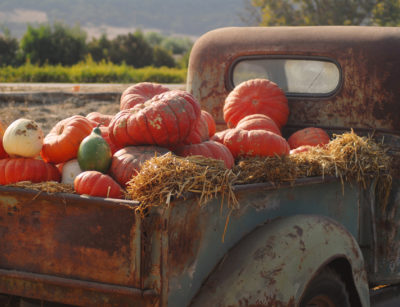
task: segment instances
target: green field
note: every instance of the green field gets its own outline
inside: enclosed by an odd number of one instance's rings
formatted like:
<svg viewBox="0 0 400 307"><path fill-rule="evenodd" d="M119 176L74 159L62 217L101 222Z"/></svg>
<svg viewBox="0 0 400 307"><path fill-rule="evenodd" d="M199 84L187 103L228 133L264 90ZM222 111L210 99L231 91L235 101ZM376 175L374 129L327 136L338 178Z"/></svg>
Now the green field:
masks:
<svg viewBox="0 0 400 307"><path fill-rule="evenodd" d="M59 65L55 66L51 65L46 65L40 66L27 63L18 67L14 67L8 66L0 68L0 82L45 82L80 83L128 83L147 82L170 83L185 83L187 70L178 68L169 68L165 67L157 68L153 67L137 68L123 64L117 65L106 62L96 63L89 60L69 67Z"/></svg>

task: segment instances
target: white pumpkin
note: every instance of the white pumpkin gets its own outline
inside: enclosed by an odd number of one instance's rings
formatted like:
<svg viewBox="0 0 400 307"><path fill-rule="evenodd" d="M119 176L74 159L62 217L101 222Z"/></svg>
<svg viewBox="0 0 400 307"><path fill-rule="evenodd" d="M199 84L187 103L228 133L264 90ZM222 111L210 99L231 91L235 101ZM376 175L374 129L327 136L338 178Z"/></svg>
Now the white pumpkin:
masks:
<svg viewBox="0 0 400 307"><path fill-rule="evenodd" d="M20 118L11 123L7 128L4 133L3 140L3 146L5 151L12 157L23 157L34 158L39 155L43 145L43 140L44 136L41 127L33 120L28 119Z"/></svg>
<svg viewBox="0 0 400 307"><path fill-rule="evenodd" d="M65 163L64 164L62 168L62 176L61 183L73 185L75 177L82 172L77 159L73 159L71 160L70 160Z"/></svg>

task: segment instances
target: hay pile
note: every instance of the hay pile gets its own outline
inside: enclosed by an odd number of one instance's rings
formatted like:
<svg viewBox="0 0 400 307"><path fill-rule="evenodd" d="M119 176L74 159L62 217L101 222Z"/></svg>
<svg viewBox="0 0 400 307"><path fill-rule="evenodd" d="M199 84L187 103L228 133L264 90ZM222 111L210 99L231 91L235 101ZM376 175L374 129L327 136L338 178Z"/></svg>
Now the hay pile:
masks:
<svg viewBox="0 0 400 307"><path fill-rule="evenodd" d="M68 184L64 184L57 182L53 181L49 181L37 183L33 183L29 181L21 181L16 183L10 184L7 186L18 187L27 188L38 191L46 192L50 194L59 193L75 193L73 186Z"/></svg>
<svg viewBox="0 0 400 307"><path fill-rule="evenodd" d="M324 147L311 147L308 151L282 157L251 158L241 159L232 170L227 170L221 161L196 156L184 158L168 154L146 161L142 166L140 173L128 183L127 191L131 198L142 202L138 210L142 212L152 206L169 206L173 198L185 197L185 193L190 192L199 194L199 204L203 205L219 194L228 201L228 206L235 208L238 204L232 189L233 185L240 184L271 182L278 185L284 182L293 182L297 179L312 176L334 176L340 178L342 182L347 181L356 181L366 188L369 180L378 177L378 193L382 199L387 199L391 186L391 177L388 172L390 168L390 158L381 144L377 144L371 137L359 137L352 131L341 135L335 135L332 141Z"/></svg>
<svg viewBox="0 0 400 307"><path fill-rule="evenodd" d="M267 182L271 181L277 183L291 181L299 178L313 176L322 176L329 175L341 178L342 182L347 181L356 181L362 184L365 189L367 187L366 180L381 176L386 176L390 168L390 157L387 155L386 150L381 144L377 144L371 137L359 137L353 131L339 135L334 135L332 140L324 147L309 147L308 151L299 153L284 157L250 158L244 159L239 162L234 170L239 177L237 182L243 184L248 183Z"/></svg>
<svg viewBox="0 0 400 307"><path fill-rule="evenodd" d="M185 198L188 193L194 193L199 195L199 205L203 205L219 194L228 201L229 206L236 207L238 204L234 194L232 188L236 180L236 175L230 170L225 168L223 161L202 157L204 156L192 156L184 158L176 156L171 153L169 153L148 160L142 165L140 173L131 180L127 186L127 191L131 198L141 202L138 211L144 213L149 206L169 206L172 199L181 197Z"/></svg>
<svg viewBox="0 0 400 307"><path fill-rule="evenodd" d="M391 189L391 177L389 172L391 160L382 144L375 143L371 137L361 137L352 132L334 136L332 141L324 147L311 147L308 151L281 157L247 158L241 160L231 169L226 169L222 161L206 158L201 156L179 157L170 153L150 159L142 165L140 173L131 179L127 186L126 198L140 201L139 211L143 216L149 207L169 206L174 199L181 197L185 198L190 192L198 195L198 205L204 205L214 197L221 196L221 206L226 200L228 207L233 209L238 208L238 202L233 191L233 185L268 182L278 185L285 182L294 183L296 179L313 176L334 176L341 179L342 183L346 181L356 182L367 188L371 179L377 179L377 196L384 209ZM49 193L75 193L73 186L54 182L33 183L24 181L9 186L22 187Z"/></svg>

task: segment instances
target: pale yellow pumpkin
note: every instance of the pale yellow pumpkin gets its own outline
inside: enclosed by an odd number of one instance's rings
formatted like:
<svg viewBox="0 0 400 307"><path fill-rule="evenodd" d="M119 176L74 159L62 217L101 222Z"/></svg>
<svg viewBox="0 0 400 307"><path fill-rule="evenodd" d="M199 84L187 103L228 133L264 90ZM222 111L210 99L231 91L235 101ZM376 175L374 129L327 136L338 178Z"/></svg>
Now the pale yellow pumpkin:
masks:
<svg viewBox="0 0 400 307"><path fill-rule="evenodd" d="M80 167L77 159L73 159L64 163L63 167L62 168L62 177L61 182L65 184L69 184L73 185L75 177L81 173L82 171Z"/></svg>
<svg viewBox="0 0 400 307"><path fill-rule="evenodd" d="M33 158L39 155L43 145L43 141L44 137L43 132L40 126L33 120L22 118L20 118L11 123L7 128L4 133L3 138L3 146L5 151L12 157L28 157Z"/></svg>

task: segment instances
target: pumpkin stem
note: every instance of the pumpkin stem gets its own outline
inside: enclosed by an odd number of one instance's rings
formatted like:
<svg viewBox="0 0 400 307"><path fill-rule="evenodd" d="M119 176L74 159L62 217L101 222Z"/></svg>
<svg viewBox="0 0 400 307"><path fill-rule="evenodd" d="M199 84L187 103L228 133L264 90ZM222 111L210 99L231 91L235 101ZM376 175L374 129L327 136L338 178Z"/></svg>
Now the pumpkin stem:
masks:
<svg viewBox="0 0 400 307"><path fill-rule="evenodd" d="M101 124L100 122L95 128L93 128L92 132L101 136L102 136L100 128Z"/></svg>

